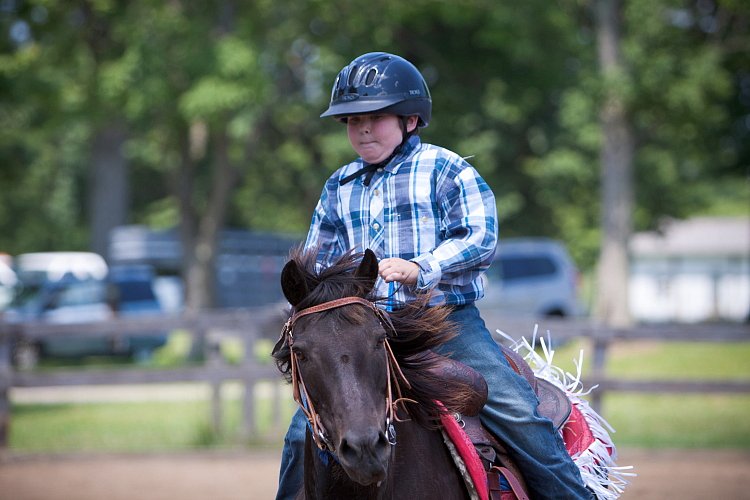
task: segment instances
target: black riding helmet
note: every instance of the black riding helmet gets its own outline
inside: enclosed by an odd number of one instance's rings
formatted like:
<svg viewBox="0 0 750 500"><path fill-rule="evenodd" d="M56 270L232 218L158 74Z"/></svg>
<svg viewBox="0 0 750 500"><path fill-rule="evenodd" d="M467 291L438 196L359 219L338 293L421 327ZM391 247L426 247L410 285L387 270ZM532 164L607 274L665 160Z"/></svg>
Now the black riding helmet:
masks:
<svg viewBox="0 0 750 500"><path fill-rule="evenodd" d="M399 56L382 52L372 52L358 57L340 71L333 86L329 107L320 117L336 117L380 111L403 116L418 115L418 127L427 127L431 116L431 99L428 87L421 73L413 64Z"/></svg>

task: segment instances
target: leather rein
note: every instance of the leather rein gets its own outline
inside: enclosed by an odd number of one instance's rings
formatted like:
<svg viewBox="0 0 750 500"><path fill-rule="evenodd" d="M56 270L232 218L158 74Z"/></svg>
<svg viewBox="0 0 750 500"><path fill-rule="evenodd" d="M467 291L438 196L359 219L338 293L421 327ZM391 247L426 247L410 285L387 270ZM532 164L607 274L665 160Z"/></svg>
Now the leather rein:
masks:
<svg viewBox="0 0 750 500"><path fill-rule="evenodd" d="M395 329L386 311L379 308L372 302L363 298L351 296L334 300L294 312L282 328L281 336L290 348L291 374L294 399L300 407L305 415L311 428L314 441L320 450L335 452L335 449L310 397L299 369L297 355L292 347L294 343L293 329L296 321L305 316L349 305L356 304L362 305L374 312L383 328L395 335ZM412 400L402 397L399 379L403 382L407 388L411 388L398 363L387 339L384 339L384 347L387 369L386 413L385 430L390 445L396 445L396 433L392 422L401 420L397 418L396 409L397 405ZM394 389L397 397L393 399Z"/></svg>

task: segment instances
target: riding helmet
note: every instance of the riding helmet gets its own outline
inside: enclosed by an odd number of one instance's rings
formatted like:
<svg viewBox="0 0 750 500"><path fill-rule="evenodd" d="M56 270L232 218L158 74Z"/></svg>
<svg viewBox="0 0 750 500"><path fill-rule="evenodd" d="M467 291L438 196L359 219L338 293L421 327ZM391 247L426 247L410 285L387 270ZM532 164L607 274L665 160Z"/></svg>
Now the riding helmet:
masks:
<svg viewBox="0 0 750 500"><path fill-rule="evenodd" d="M427 85L421 73L412 63L397 55L381 52L372 52L357 57L340 71L333 86L329 107L320 117L336 117L380 111L403 116L418 115L418 127L427 127L431 116L431 96Z"/></svg>

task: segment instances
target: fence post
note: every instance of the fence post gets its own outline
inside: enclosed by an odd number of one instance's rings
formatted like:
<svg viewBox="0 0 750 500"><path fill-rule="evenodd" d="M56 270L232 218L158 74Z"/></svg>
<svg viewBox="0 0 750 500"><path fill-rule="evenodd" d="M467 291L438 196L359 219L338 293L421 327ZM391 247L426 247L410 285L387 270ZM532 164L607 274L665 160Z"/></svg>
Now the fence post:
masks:
<svg viewBox="0 0 750 500"><path fill-rule="evenodd" d="M273 427L274 437L285 431L285 422L282 418L282 391L283 383L279 380L272 380L272 405Z"/></svg>
<svg viewBox="0 0 750 500"><path fill-rule="evenodd" d="M243 344L243 357L242 361L243 383L242 409L240 434L241 438L245 443L257 437L257 432L255 418L255 392L254 392L256 380L252 374L253 369L256 365L255 352L255 343L258 328L255 322L249 319L246 323L241 337Z"/></svg>
<svg viewBox="0 0 750 500"><path fill-rule="evenodd" d="M600 328L595 328L592 335L593 345L592 381L595 385L601 380L605 379L605 370L607 358L607 352L612 339L612 332L607 328L602 327ZM601 414L602 402L603 396L607 387L601 386L591 393L591 406L597 413Z"/></svg>
<svg viewBox="0 0 750 500"><path fill-rule="evenodd" d="M204 352L204 362L209 370L209 374L208 378L211 386L211 430L215 436L220 436L223 431L222 400L221 393L223 379L220 372L224 363L223 356L221 352L221 337L217 335L208 335L203 326L200 333L204 340L204 349L208 352Z"/></svg>
<svg viewBox="0 0 750 500"><path fill-rule="evenodd" d="M0 321L0 453L7 449L10 426L10 407L9 394L13 372L12 363L12 358L11 335L6 325Z"/></svg>

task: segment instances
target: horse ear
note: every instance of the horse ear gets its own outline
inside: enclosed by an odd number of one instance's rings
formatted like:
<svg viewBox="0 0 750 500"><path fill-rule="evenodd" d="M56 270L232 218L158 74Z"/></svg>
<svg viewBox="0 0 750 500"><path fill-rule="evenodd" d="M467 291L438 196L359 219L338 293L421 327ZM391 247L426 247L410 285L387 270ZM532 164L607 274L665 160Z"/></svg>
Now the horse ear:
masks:
<svg viewBox="0 0 750 500"><path fill-rule="evenodd" d="M355 273L355 277L360 278L366 281L368 285L368 289L372 289L374 287L378 274L378 263L377 258L372 250L366 249L362 260Z"/></svg>
<svg viewBox="0 0 750 500"><path fill-rule="evenodd" d="M303 274L294 260L290 260L283 268L281 274L281 285L283 293L288 302L294 307L306 297L309 291Z"/></svg>

